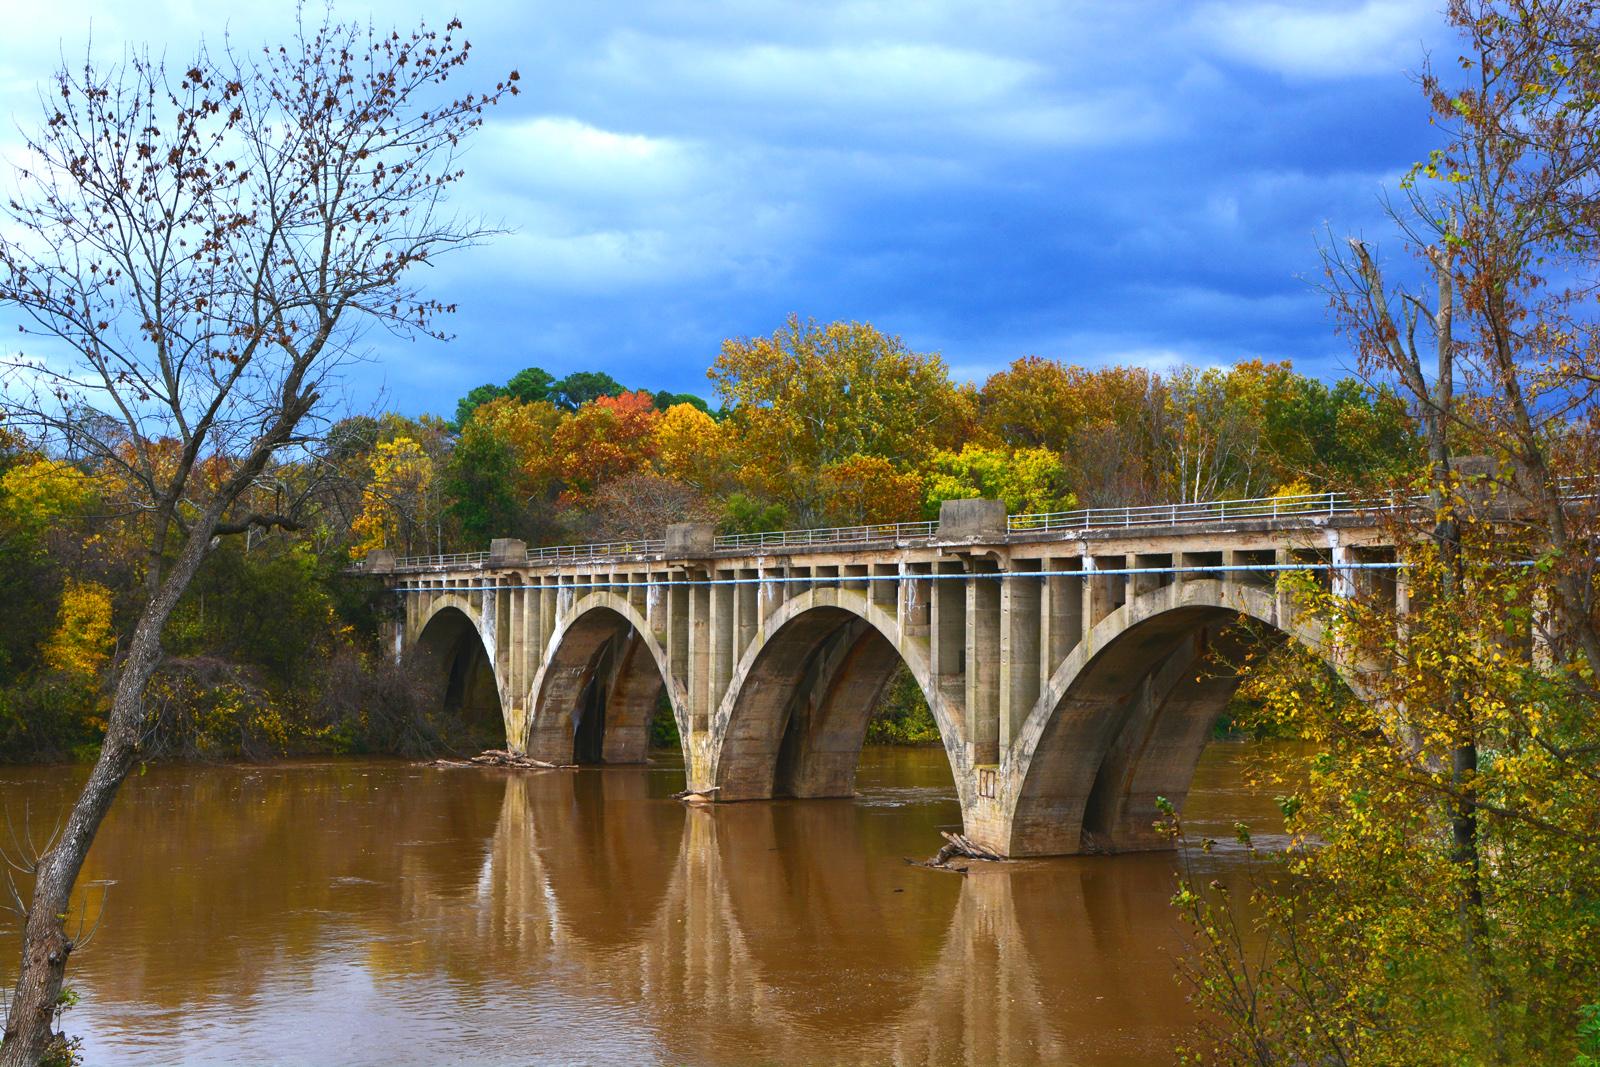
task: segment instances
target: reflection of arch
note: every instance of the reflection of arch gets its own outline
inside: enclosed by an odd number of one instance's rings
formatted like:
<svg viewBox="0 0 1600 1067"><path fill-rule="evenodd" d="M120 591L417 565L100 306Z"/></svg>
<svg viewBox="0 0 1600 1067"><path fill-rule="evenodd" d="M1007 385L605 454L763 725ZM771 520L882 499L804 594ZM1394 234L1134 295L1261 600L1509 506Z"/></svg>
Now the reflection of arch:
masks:
<svg viewBox="0 0 1600 1067"><path fill-rule="evenodd" d="M491 649L485 644L481 617L465 598L455 595L444 595L435 600L421 625L415 645L418 653L440 678L445 711L457 714L476 740L488 745L505 743L505 728L502 700Z"/></svg>
<svg viewBox="0 0 1600 1067"><path fill-rule="evenodd" d="M574 762L579 755L609 763L640 762L647 756L649 725L664 687L672 707L688 761L687 696L668 673L665 653L641 615L627 599L604 590L591 593L574 605L547 645L547 654L532 683L530 697L533 713L528 727L525 751L533 757L559 763Z"/></svg>
<svg viewBox="0 0 1600 1067"><path fill-rule="evenodd" d="M878 696L900 662L904 661L924 694L943 739L957 786L964 796L969 786L958 721L936 686L932 687L925 646L903 639L894 617L856 591L818 588L793 597L770 614L763 624L769 636L746 649L713 721L711 735L720 740L713 754L711 778L721 800L769 798L776 792L799 797L850 796L868 722Z"/></svg>
<svg viewBox="0 0 1600 1067"><path fill-rule="evenodd" d="M1153 830L1158 795L1181 805L1212 728L1242 679L1229 665L1237 660L1241 617L1263 624L1268 640L1295 639L1324 655L1320 631L1283 617L1273 592L1238 583L1203 580L1171 584L1147 593L1113 611L1066 657L1022 726L1009 758L1014 768L1010 840L999 844L1012 856L1158 847L1168 843ZM1329 662L1354 689L1354 678L1334 659Z"/></svg>
<svg viewBox="0 0 1600 1067"><path fill-rule="evenodd" d="M1063 1035L1079 1032L1092 1035L1105 1018L1085 1022L1079 1029L1061 1024L1060 1002L1088 1001L1091 1011L1101 1011L1103 1002L1083 996L1081 991L1117 989L1079 974L1083 965L1104 958L1093 943L1100 931L1079 922L1080 914L1070 893L1050 892L1044 895L1053 913L1037 927L1020 922L1012 893L1013 881L1041 873L1054 882L1063 882L1062 868L1002 868L984 871L981 866L960 879L960 896L942 938L937 960L920 975L914 993L886 1031L890 1050L880 1061L899 1064L1040 1062L1059 1063L1080 1060L1082 1051L1071 1047ZM1057 936L1064 931L1081 942L1050 958L1057 970L1036 966L1036 945L1041 937ZM1073 992L1062 997L1061 961L1071 961L1073 981L1064 985ZM1148 986L1142 971L1137 981Z"/></svg>
<svg viewBox="0 0 1600 1067"><path fill-rule="evenodd" d="M863 839L869 819L850 798L824 801L725 806L714 809L715 842L728 883L725 890L732 916L743 933L758 974L769 985L804 989L818 1001L836 1004L836 1027L853 1018L859 1032L839 1035L854 1042L870 1035L903 1008L900 993L889 994L892 983L871 981L872 975L919 974L932 965L961 891L960 879L929 877L873 854ZM948 812L944 805L930 805L924 833L936 840L937 811Z"/></svg>
<svg viewBox="0 0 1600 1067"><path fill-rule="evenodd" d="M545 820L532 837L544 858L544 876L565 931L595 948L633 944L657 919L681 864L688 808L672 800L644 771L587 769L574 773L541 775L528 787L530 796L548 809L565 810L565 817Z"/></svg>
<svg viewBox="0 0 1600 1067"><path fill-rule="evenodd" d="M672 778L636 767L509 777L501 819L478 885L489 915L472 914L478 935L447 941L477 944L486 930L492 934L478 950L494 959L494 967L471 969L471 982L496 974L541 985L553 979L583 996L605 999L647 1025L665 1013L691 1013L702 1025L662 1027L691 1042L691 1051L666 1059L700 1062L727 1051L727 1026L767 1041L772 1033L791 1034L784 1003L757 976L725 896L732 874L723 869L710 814L667 799ZM611 851L629 848L658 833L662 838L613 869ZM565 813L581 814L586 805L603 809L604 816L568 824ZM597 826L606 845L585 863ZM654 868L643 881L634 877L647 855Z"/></svg>

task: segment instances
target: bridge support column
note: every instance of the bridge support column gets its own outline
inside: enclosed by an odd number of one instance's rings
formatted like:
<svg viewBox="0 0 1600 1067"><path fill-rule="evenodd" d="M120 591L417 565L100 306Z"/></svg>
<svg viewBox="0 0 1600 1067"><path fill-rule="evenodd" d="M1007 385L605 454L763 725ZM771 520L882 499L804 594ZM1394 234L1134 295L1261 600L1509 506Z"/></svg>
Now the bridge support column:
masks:
<svg viewBox="0 0 1600 1067"><path fill-rule="evenodd" d="M692 729L705 732L709 728L713 707L712 683L710 671L712 661L711 648L713 633L711 619L712 589L704 584L696 584L688 590L687 644L689 685ZM709 578L708 572L694 571L689 573L692 581L702 583Z"/></svg>
<svg viewBox="0 0 1600 1067"><path fill-rule="evenodd" d="M1331 590L1334 596L1346 599L1355 599L1357 592L1360 572L1349 565L1357 562L1357 553L1353 547L1337 543L1332 550Z"/></svg>
<svg viewBox="0 0 1600 1067"><path fill-rule="evenodd" d="M1121 570L1126 568L1127 556L1101 556L1085 555L1084 568L1086 576L1084 594L1084 626L1086 631L1091 630L1108 616L1126 600L1127 576L1122 574L1101 575L1102 570Z"/></svg>
<svg viewBox="0 0 1600 1067"><path fill-rule="evenodd" d="M968 599L963 580L953 576L964 574L964 568L960 562L941 562L936 565L939 574L952 576L932 581L931 630L930 664L934 683L940 691L959 706L965 695L964 677L966 648L966 615Z"/></svg>
<svg viewBox="0 0 1600 1067"><path fill-rule="evenodd" d="M1042 613L1044 579L1021 577L1001 583L1002 644L1000 662L1000 711L998 752L1008 751L1038 697L1044 672L1041 668L1041 649L1048 636L1049 620ZM1022 563L1023 572L1034 568Z"/></svg>
<svg viewBox="0 0 1600 1067"><path fill-rule="evenodd" d="M994 767L999 761L1001 692L1002 628L1002 584L996 567L985 561L972 560L972 575L966 583L965 672L965 704L972 764L976 767Z"/></svg>
<svg viewBox="0 0 1600 1067"><path fill-rule="evenodd" d="M901 563L900 568L900 579L898 583L897 614L902 633L906 637L928 642L931 630L932 581L922 576L931 572L929 565Z"/></svg>
<svg viewBox="0 0 1600 1067"><path fill-rule="evenodd" d="M709 633L710 657L707 700L708 718L714 713L727 689L733 672L737 638L737 630L735 618L737 587L731 584L720 584L709 587ZM720 581L730 580L735 572L720 570L708 571L708 578Z"/></svg>
<svg viewBox="0 0 1600 1067"><path fill-rule="evenodd" d="M1083 636L1083 582L1080 578L1052 575L1044 580L1041 590L1040 617L1040 690L1048 685L1051 673ZM1049 558L1045 560L1045 570L1059 572L1082 567L1078 559Z"/></svg>

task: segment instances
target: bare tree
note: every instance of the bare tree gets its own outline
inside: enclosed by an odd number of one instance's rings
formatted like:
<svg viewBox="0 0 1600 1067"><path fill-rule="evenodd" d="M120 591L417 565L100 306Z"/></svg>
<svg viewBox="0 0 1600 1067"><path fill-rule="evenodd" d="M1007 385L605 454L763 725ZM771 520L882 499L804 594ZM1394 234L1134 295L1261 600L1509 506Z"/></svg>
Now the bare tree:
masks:
<svg viewBox="0 0 1600 1067"><path fill-rule="evenodd" d="M657 537L669 524L689 522L715 523L718 517L717 508L704 494L683 482L649 473L633 473L611 481L596 490L584 519L583 535L602 542L633 540Z"/></svg>
<svg viewBox="0 0 1600 1067"><path fill-rule="evenodd" d="M182 71L141 53L117 65L61 69L42 98L44 123L30 138L0 239L0 302L19 313L34 351L4 361L6 420L64 451L70 448L118 479L140 513L145 549L143 603L122 659L102 750L58 837L36 864L17 980L6 1017L0 1065L37 1064L56 1039L50 1025L73 943L61 918L91 843L146 735L144 689L161 658L161 634L175 605L218 537L295 523L292 516L242 506L275 456L307 444L338 370L356 357L363 328L436 335L436 316L451 309L419 292L414 269L489 232L444 210L446 195L459 179L458 152L489 106L516 92L516 73L484 94L447 92L470 52L457 23L402 35L301 17L291 43L252 53L201 48Z"/></svg>
<svg viewBox="0 0 1600 1067"><path fill-rule="evenodd" d="M1329 251L1327 265L1333 306L1353 332L1364 369L1399 386L1420 415L1426 432L1436 507L1445 510L1453 479L1451 453L1465 450L1490 456L1506 502L1516 507L1546 558L1553 588L1551 648L1576 677L1600 673L1599 568L1591 546L1597 516L1576 504L1566 486L1593 478L1600 417L1600 330L1592 309L1600 284L1596 255L1600 244L1600 4L1592 0L1452 0L1446 10L1466 43L1457 84L1428 68L1421 80L1444 144L1414 167L1390 216L1413 259L1383 266L1363 241ZM1418 352L1430 340L1437 352L1433 367Z"/></svg>

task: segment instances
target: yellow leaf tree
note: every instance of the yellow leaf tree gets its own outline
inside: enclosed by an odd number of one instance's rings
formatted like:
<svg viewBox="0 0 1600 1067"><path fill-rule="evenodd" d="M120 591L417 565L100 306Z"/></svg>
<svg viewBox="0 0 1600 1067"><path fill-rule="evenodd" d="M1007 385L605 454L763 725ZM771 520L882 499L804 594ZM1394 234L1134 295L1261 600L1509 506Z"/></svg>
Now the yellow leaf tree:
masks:
<svg viewBox="0 0 1600 1067"><path fill-rule="evenodd" d="M426 542L426 522L436 465L419 443L410 437L398 437L393 440L376 444L370 459L372 478L364 490L362 511L351 525L358 538L353 551L358 554L377 549L391 548L406 552Z"/></svg>
<svg viewBox="0 0 1600 1067"><path fill-rule="evenodd" d="M715 492L724 478L724 468L728 443L720 424L698 408L688 403L678 403L667 408L655 426L655 446L657 467L663 475L705 492Z"/></svg>
<svg viewBox="0 0 1600 1067"><path fill-rule="evenodd" d="M96 486L92 480L76 467L63 461L42 458L12 467L0 476L0 514L12 527L35 537L61 522L64 516L82 512L96 496Z"/></svg>
<svg viewBox="0 0 1600 1067"><path fill-rule="evenodd" d="M1040 447L1011 450L967 444L960 451L942 450L935 452L930 459L926 482L926 503L930 516L936 515L940 501L984 497L1004 501L1009 514L1037 513L1069 509L1075 506L1075 499L1066 486L1066 475L1058 455L1049 449Z"/></svg>
<svg viewBox="0 0 1600 1067"><path fill-rule="evenodd" d="M57 614L57 627L42 648L42 658L49 669L84 679L92 679L109 657L113 644L111 591L96 582L69 579L65 584Z"/></svg>
<svg viewBox="0 0 1600 1067"><path fill-rule="evenodd" d="M973 427L973 395L953 384L939 355L912 352L899 338L884 334L868 324L836 322L823 326L791 315L784 327L767 337L726 340L709 374L728 408L740 480L755 494L783 502L799 523L822 522L827 509L821 471L854 456L876 456L902 471L917 468L934 448L955 446Z"/></svg>

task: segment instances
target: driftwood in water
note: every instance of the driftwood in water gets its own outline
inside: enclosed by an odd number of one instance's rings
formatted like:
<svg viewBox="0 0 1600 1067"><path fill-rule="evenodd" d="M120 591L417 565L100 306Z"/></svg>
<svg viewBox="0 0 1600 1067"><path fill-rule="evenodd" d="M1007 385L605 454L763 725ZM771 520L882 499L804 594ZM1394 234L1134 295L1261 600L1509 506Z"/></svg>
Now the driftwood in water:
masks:
<svg viewBox="0 0 1600 1067"><path fill-rule="evenodd" d="M720 786L714 786L700 790L686 789L673 794L671 798L689 803L704 803L714 799L714 795L720 790Z"/></svg>
<svg viewBox="0 0 1600 1067"><path fill-rule="evenodd" d="M983 860L997 861L1006 858L992 850L972 841L963 834L940 831L946 842L933 857L924 864L930 867L948 867L950 860L959 857Z"/></svg>
<svg viewBox="0 0 1600 1067"><path fill-rule="evenodd" d="M499 767L528 770L567 769L575 768L577 764L557 764L502 750L492 749L466 760L439 759L429 762L428 766L452 768L462 768L476 766Z"/></svg>

